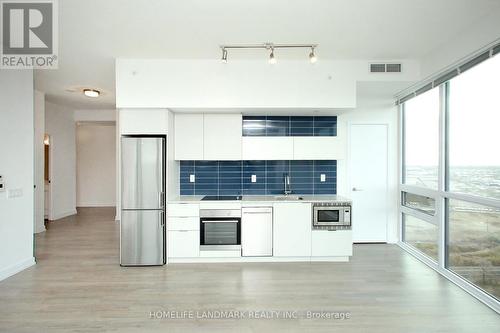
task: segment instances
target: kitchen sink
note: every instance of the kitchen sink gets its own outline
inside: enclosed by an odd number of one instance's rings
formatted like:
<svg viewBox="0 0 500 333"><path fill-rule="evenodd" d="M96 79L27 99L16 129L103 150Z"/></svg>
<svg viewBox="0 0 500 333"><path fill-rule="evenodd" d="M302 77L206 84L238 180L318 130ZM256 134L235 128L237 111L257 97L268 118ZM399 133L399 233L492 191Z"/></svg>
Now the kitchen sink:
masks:
<svg viewBox="0 0 500 333"><path fill-rule="evenodd" d="M275 196L274 199L276 200L289 201L302 200L303 198L303 197L295 195L281 195L279 196Z"/></svg>

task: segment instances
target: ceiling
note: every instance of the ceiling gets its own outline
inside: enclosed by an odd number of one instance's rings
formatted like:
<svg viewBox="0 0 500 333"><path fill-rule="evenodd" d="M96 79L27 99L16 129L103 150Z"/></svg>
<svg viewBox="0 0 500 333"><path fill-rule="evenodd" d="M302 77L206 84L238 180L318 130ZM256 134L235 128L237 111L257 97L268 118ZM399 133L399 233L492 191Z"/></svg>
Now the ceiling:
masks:
<svg viewBox="0 0 500 333"><path fill-rule="evenodd" d="M500 1L496 0L314 0L289 1L285 0L211 0L134 0L65 0L59 2L59 70L37 70L35 76L35 88L46 93L48 101L69 106L76 109L107 109L115 107L115 88L114 59L119 57L134 58L220 58L219 44L275 42L280 43L319 43L317 51L318 59L367 59L372 60L419 59L482 18L493 11L500 11ZM243 52L231 51L228 58L249 58L262 57L262 51ZM79 92L84 87L97 88L104 93L99 99L90 99ZM305 52L287 50L285 55L276 52L278 57L306 57Z"/></svg>

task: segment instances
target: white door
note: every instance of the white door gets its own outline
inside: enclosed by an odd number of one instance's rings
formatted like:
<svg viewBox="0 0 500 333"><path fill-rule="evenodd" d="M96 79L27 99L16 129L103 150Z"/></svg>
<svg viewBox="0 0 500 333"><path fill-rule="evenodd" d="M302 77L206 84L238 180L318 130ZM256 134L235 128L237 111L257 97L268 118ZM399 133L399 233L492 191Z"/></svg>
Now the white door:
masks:
<svg viewBox="0 0 500 333"><path fill-rule="evenodd" d="M387 181L388 163L387 159L388 131L387 124L350 124L350 161L349 165L350 175L351 196L353 203L352 216L353 242L387 242L387 192L388 188Z"/></svg>

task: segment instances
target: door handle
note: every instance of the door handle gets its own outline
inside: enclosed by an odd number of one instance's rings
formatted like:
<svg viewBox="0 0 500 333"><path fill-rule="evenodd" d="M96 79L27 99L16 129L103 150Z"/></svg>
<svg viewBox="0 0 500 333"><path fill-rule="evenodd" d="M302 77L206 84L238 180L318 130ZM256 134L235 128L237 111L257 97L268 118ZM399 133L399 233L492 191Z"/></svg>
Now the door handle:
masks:
<svg viewBox="0 0 500 333"><path fill-rule="evenodd" d="M352 191L363 191L363 190L359 188L354 187L353 186Z"/></svg>

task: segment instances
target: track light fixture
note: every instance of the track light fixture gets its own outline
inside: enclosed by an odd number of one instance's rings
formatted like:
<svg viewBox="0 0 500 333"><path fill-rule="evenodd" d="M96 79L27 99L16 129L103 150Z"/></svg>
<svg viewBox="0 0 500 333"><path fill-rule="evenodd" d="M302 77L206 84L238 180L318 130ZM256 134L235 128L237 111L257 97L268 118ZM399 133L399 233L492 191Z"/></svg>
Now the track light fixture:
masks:
<svg viewBox="0 0 500 333"><path fill-rule="evenodd" d="M274 54L274 48L271 47L271 51L268 62L270 63L268 64L276 64L277 61Z"/></svg>
<svg viewBox="0 0 500 333"><path fill-rule="evenodd" d="M311 47L311 53L309 54L309 58L311 63L315 63L317 62L317 58L314 51L314 47Z"/></svg>
<svg viewBox="0 0 500 333"><path fill-rule="evenodd" d="M224 48L222 48L222 61L223 63L227 63L227 50Z"/></svg>
<svg viewBox="0 0 500 333"><path fill-rule="evenodd" d="M317 57L315 53L315 49L317 46L317 44L282 44L266 43L261 44L257 44L225 45L221 45L222 55L222 62L227 64L227 57L228 49L264 49L270 51L268 62L271 64L275 64L277 61L274 52L275 49L282 48L306 48L312 50L309 54L309 59L311 63L317 62Z"/></svg>

